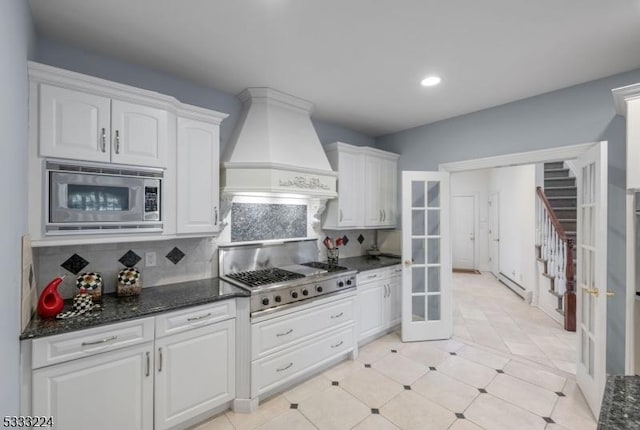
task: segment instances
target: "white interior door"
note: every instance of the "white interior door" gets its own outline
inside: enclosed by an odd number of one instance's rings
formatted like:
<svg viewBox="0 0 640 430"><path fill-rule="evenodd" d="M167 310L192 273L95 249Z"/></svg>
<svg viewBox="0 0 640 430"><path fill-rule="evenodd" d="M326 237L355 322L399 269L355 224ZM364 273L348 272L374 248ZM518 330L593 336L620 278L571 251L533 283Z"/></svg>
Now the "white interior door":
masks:
<svg viewBox="0 0 640 430"><path fill-rule="evenodd" d="M449 172L416 172L404 171L402 175L402 243L403 270L402 283L402 341L432 340L448 338L452 336L451 261L449 220Z"/></svg>
<svg viewBox="0 0 640 430"><path fill-rule="evenodd" d="M490 265L490 270L494 276L498 277L499 273L500 253L500 241L499 198L499 192L490 194L489 199L489 243Z"/></svg>
<svg viewBox="0 0 640 430"><path fill-rule="evenodd" d="M577 284L575 289L577 298L577 313L578 359L576 375L577 381L594 415L598 417L605 383L606 356L607 244L607 142L601 142L577 159L576 165L580 173L578 177L577 222Z"/></svg>
<svg viewBox="0 0 640 430"><path fill-rule="evenodd" d="M475 243L475 196L451 196L451 228L452 254L453 268L462 269L475 269L475 257L474 253Z"/></svg>

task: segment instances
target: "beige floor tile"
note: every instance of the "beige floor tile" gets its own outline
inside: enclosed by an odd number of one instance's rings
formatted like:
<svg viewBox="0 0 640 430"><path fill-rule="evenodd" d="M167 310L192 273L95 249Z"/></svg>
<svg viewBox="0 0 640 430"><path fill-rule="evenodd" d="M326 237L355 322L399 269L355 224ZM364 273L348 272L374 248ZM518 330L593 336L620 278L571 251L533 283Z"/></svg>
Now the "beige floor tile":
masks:
<svg viewBox="0 0 640 430"><path fill-rule="evenodd" d="M542 350L538 346L531 342L521 342L505 341L505 343L511 352L511 353L515 355L519 355L523 356L527 358L532 357L546 357Z"/></svg>
<svg viewBox="0 0 640 430"><path fill-rule="evenodd" d="M297 410L291 409L289 411L266 423L256 428L256 430L281 430L285 429L290 430L314 430L318 429Z"/></svg>
<svg viewBox="0 0 640 430"><path fill-rule="evenodd" d="M461 342L454 339L447 339L449 340L431 341L430 340L429 344L433 345L447 352L456 352L460 349L466 345Z"/></svg>
<svg viewBox="0 0 640 430"><path fill-rule="evenodd" d="M303 400L319 392L331 388L331 381L323 374L319 375L301 383L282 394L290 403L299 403Z"/></svg>
<svg viewBox="0 0 640 430"><path fill-rule="evenodd" d="M333 387L306 399L299 404L298 409L311 423L321 430L337 430L350 429L365 418L371 413L371 409L341 388L339 387Z"/></svg>
<svg viewBox="0 0 640 430"><path fill-rule="evenodd" d="M466 419L457 419L448 430L485 430L483 429L477 425Z"/></svg>
<svg viewBox="0 0 640 430"><path fill-rule="evenodd" d="M490 394L528 410L540 416L545 417L550 416L559 396L553 392L505 374L499 374L494 379L487 387L486 389Z"/></svg>
<svg viewBox="0 0 640 430"><path fill-rule="evenodd" d="M454 379L438 371L431 371L411 385L411 389L417 393L445 407L451 411L460 413L464 411L479 394L478 389L470 386Z"/></svg>
<svg viewBox="0 0 640 430"><path fill-rule="evenodd" d="M378 414L372 414L357 425L352 430L400 430L399 428L385 418Z"/></svg>
<svg viewBox="0 0 640 430"><path fill-rule="evenodd" d="M236 430L252 430L261 425L275 418L289 410L290 404L284 396L279 395L260 404L258 410L250 414L236 413L232 411L229 411L225 414L235 429Z"/></svg>
<svg viewBox="0 0 640 430"><path fill-rule="evenodd" d="M340 387L347 391L371 408L378 408L388 401L404 389L402 385L397 382L373 369L362 369L353 373L340 382Z"/></svg>
<svg viewBox="0 0 640 430"><path fill-rule="evenodd" d="M482 394L474 401L464 413L465 417L474 423L486 429L497 430L544 430L546 422L540 417L530 412L495 397L489 394Z"/></svg>
<svg viewBox="0 0 640 430"><path fill-rule="evenodd" d="M222 414L215 417L197 426L192 430L234 430L234 428L226 416L226 415Z"/></svg>
<svg viewBox="0 0 640 430"><path fill-rule="evenodd" d="M555 367L556 367L561 370L571 374L575 374L576 372L576 362L574 361L568 362L570 361L559 360L555 360L553 359L551 360Z"/></svg>
<svg viewBox="0 0 640 430"><path fill-rule="evenodd" d="M427 372L428 366L416 362L398 353L392 353L379 360L372 365L372 368L403 385L410 385Z"/></svg>
<svg viewBox="0 0 640 430"><path fill-rule="evenodd" d="M400 351L400 354L426 366L436 367L451 356L450 354L442 349L437 347L430 342L413 342Z"/></svg>
<svg viewBox="0 0 640 430"><path fill-rule="evenodd" d="M485 388L497 374L495 370L457 356L452 356L437 367L437 371L441 372L453 378L472 386L476 388Z"/></svg>
<svg viewBox="0 0 640 430"><path fill-rule="evenodd" d="M352 373L365 367L361 361L355 360L351 360L349 359L338 364L326 370L323 374L326 377L331 381L340 381Z"/></svg>
<svg viewBox="0 0 640 430"><path fill-rule="evenodd" d="M505 373L525 381L554 392L561 392L566 382L566 378L544 370L536 368L530 365L527 365L515 360L511 360L503 369Z"/></svg>
<svg viewBox="0 0 640 430"><path fill-rule="evenodd" d="M456 419L454 413L439 405L409 390L405 390L395 397L380 409L380 413L397 426L404 430L438 430L447 429L450 425Z"/></svg>
<svg viewBox="0 0 640 430"><path fill-rule="evenodd" d="M546 430L570 430L565 427L555 423L553 424L548 424L545 429Z"/></svg>
<svg viewBox="0 0 640 430"><path fill-rule="evenodd" d="M391 348L397 349L401 349L405 347L409 343L403 343L399 332L392 332L376 340L376 342L383 342L389 344L391 344Z"/></svg>
<svg viewBox="0 0 640 430"><path fill-rule="evenodd" d="M485 351L481 349L470 346L465 346L457 352L457 355L466 359L494 369L503 369L504 367L510 360L509 358Z"/></svg>
<svg viewBox="0 0 640 430"><path fill-rule="evenodd" d="M596 429L596 422L581 393L577 390L574 392L565 393L567 397L560 397L550 417L558 424L572 430L591 430Z"/></svg>
<svg viewBox="0 0 640 430"><path fill-rule="evenodd" d="M362 363L371 364L391 353L391 349L394 349L384 342L373 341L359 349L357 360Z"/></svg>

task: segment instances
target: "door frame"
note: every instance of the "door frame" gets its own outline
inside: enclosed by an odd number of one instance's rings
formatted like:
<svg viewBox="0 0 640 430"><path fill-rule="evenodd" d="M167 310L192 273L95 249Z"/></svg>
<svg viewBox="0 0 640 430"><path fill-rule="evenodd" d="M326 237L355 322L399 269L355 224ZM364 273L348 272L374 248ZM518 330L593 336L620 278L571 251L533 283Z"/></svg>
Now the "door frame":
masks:
<svg viewBox="0 0 640 430"><path fill-rule="evenodd" d="M450 197L451 201L451 215L453 212L453 199L463 197L471 197L473 202L473 234L474 238L472 246L473 252L473 256L472 269L477 270L478 268L478 254L479 248L478 244L479 222L479 210L477 202L478 201L478 197L477 193L468 193L466 194L459 194L453 195L452 193ZM451 237L452 264L452 268L454 266L453 259L453 237ZM453 225L451 227L453 230Z"/></svg>
<svg viewBox="0 0 640 430"><path fill-rule="evenodd" d="M492 218L493 207L490 206L488 216L488 226L492 230L488 233L489 251L488 249L489 257L489 270L497 279L500 271L500 244L495 245L497 248L497 256L498 254L497 262L493 262L492 251L492 247L494 246L492 242L492 237L494 226L495 225L491 222L493 217ZM495 196L496 198L497 206L496 215L497 219L498 231L498 240L500 240L500 191L496 191L489 194L488 203L490 204L492 201L492 197ZM493 269L495 263L497 267L495 273Z"/></svg>

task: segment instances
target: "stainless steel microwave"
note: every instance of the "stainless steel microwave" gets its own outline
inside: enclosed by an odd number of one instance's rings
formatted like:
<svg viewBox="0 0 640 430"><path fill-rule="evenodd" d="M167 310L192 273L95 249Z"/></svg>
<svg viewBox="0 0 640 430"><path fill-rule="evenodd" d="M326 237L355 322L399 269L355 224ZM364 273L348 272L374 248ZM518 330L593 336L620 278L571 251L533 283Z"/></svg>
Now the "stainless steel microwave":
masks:
<svg viewBox="0 0 640 430"><path fill-rule="evenodd" d="M163 169L140 169L114 165L80 164L51 161L46 161L46 176L48 191L48 214L44 232L49 235L62 234L85 233L155 232L162 231L163 226L161 214Z"/></svg>

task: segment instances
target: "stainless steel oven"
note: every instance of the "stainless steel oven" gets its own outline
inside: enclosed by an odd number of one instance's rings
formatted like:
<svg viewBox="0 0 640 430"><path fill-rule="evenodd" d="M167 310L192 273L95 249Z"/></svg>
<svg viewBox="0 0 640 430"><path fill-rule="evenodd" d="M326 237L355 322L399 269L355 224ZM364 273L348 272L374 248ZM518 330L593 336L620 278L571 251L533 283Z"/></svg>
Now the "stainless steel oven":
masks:
<svg viewBox="0 0 640 430"><path fill-rule="evenodd" d="M46 161L46 174L48 190L48 213L45 229L46 234L95 233L141 232L153 232L162 231L161 201L163 173L162 169L136 169L111 165L82 164Z"/></svg>

